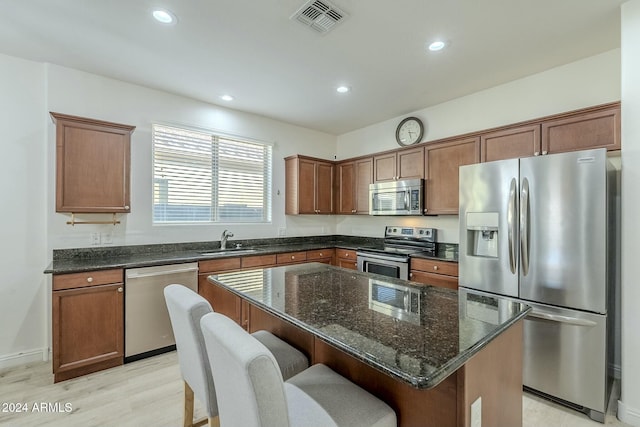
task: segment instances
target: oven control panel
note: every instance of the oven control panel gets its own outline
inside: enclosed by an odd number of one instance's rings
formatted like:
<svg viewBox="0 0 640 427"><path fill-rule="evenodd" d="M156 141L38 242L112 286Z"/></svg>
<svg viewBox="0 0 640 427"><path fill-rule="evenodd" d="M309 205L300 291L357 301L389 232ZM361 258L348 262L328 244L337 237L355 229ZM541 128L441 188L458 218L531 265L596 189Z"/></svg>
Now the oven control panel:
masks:
<svg viewBox="0 0 640 427"><path fill-rule="evenodd" d="M397 239L400 238L410 240L420 240L432 242L435 242L436 240L437 229L433 228L410 227L392 226L387 226L385 230L385 238L393 238Z"/></svg>

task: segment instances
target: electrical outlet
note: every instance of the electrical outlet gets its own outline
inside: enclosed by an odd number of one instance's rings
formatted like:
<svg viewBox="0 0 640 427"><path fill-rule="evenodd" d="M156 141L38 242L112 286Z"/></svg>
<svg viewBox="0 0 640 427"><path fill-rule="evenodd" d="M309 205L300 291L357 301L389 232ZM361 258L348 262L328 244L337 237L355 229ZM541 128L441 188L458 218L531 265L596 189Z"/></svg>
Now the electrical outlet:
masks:
<svg viewBox="0 0 640 427"><path fill-rule="evenodd" d="M282 227L281 226L278 230L278 236L280 237L284 237L286 234L286 228Z"/></svg>
<svg viewBox="0 0 640 427"><path fill-rule="evenodd" d="M100 245L101 243L101 236L99 232L92 232L90 235L90 239L91 245Z"/></svg>
<svg viewBox="0 0 640 427"><path fill-rule="evenodd" d="M479 397L471 404L471 421L470 423L471 427L481 427L482 413L482 404L481 397Z"/></svg>
<svg viewBox="0 0 640 427"><path fill-rule="evenodd" d="M101 238L102 244L112 244L113 242L113 236L112 232L105 232L101 233Z"/></svg>

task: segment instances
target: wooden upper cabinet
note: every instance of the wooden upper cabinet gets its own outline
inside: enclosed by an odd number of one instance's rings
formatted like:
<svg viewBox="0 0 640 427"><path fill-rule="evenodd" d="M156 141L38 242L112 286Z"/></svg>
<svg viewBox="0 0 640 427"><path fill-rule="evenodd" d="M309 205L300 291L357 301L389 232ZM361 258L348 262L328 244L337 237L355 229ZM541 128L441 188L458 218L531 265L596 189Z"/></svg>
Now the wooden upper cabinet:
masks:
<svg viewBox="0 0 640 427"><path fill-rule="evenodd" d="M56 212L93 213L107 212L112 213L130 212L130 138L135 126L130 126L50 112L56 127Z"/></svg>
<svg viewBox="0 0 640 427"><path fill-rule="evenodd" d="M621 150L621 110L619 102L600 109L593 109L581 111L566 117L544 121L542 125L542 154L548 154L603 147L609 150Z"/></svg>
<svg viewBox="0 0 640 427"><path fill-rule="evenodd" d="M377 182L391 181L403 179L419 179L424 178L424 147L405 149L379 155L373 157L374 167L374 181Z"/></svg>
<svg viewBox="0 0 640 427"><path fill-rule="evenodd" d="M305 214L333 214L334 194L334 163L303 156L292 156L285 159L285 188L286 194L285 213L290 215Z"/></svg>
<svg viewBox="0 0 640 427"><path fill-rule="evenodd" d="M338 190L337 199L337 208L336 213L341 214L368 214L369 208L369 202L368 198L369 186L373 181L373 158L364 158L353 161L337 164L337 171Z"/></svg>
<svg viewBox="0 0 640 427"><path fill-rule="evenodd" d="M425 147L425 168L427 175L425 186L426 198L424 213L432 215L439 214L458 214L459 206L458 188L459 182L459 166L480 162L480 137L471 137L454 141L439 143Z"/></svg>
<svg viewBox="0 0 640 427"><path fill-rule="evenodd" d="M540 154L541 151L540 124L530 125L488 133L480 136L481 146L481 161L483 162L532 156Z"/></svg>

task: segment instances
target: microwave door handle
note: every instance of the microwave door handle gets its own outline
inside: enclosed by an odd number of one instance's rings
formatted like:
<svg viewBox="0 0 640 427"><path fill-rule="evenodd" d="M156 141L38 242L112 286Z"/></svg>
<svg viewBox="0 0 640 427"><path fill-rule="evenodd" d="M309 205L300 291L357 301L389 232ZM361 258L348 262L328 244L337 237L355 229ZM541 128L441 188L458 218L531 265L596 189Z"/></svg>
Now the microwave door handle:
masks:
<svg viewBox="0 0 640 427"><path fill-rule="evenodd" d="M405 193L405 210L410 211L410 190L406 190Z"/></svg>

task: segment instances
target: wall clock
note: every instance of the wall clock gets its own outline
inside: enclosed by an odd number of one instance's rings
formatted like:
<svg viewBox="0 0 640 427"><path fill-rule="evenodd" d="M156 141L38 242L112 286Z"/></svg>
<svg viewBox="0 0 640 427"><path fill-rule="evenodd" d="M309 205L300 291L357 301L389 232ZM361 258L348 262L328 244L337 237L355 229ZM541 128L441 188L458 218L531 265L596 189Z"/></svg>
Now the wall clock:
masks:
<svg viewBox="0 0 640 427"><path fill-rule="evenodd" d="M424 134L424 127L423 123L419 118L413 117L407 117L398 124L396 131L396 141L401 146L406 146L420 142Z"/></svg>

